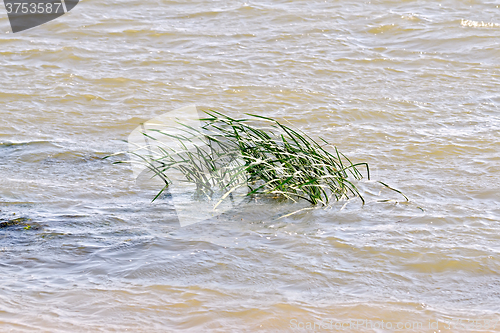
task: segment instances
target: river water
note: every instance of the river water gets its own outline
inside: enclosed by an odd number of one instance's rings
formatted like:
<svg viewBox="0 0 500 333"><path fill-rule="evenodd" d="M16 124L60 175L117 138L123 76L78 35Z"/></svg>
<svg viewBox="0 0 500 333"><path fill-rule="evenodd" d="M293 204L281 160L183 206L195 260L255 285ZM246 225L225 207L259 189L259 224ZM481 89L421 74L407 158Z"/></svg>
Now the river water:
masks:
<svg viewBox="0 0 500 333"><path fill-rule="evenodd" d="M324 323L317 331L380 331L436 331L496 332L493 322L500 319L500 108L500 5L495 1L465 0L349 1L175 1L85 0L64 17L27 31L12 34L4 9L0 13L0 103L0 223L0 332L97 332L102 331L169 332L186 331L201 332L308 331L308 323ZM102 157L127 149L126 136L143 121L190 104L205 105L236 117L249 112L287 121L313 137L322 136L355 162L369 162L373 177L403 191L411 201L370 181L359 182L367 203L356 200L335 204L326 210L305 211L279 220L272 218L287 208L279 204L256 204L254 210L180 228L173 208L165 199L151 203L156 189L137 187L129 166Z"/></svg>

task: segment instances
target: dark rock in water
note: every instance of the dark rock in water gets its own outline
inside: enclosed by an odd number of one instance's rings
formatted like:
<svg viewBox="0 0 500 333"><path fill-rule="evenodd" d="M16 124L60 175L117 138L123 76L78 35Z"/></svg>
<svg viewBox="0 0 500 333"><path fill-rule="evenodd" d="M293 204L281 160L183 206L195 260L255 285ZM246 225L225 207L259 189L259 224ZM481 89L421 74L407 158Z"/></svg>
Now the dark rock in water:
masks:
<svg viewBox="0 0 500 333"><path fill-rule="evenodd" d="M39 226L37 225L30 224L31 219L23 217L19 218L11 219L0 219L0 229L9 227L14 226L24 226L26 230L27 229L39 229Z"/></svg>

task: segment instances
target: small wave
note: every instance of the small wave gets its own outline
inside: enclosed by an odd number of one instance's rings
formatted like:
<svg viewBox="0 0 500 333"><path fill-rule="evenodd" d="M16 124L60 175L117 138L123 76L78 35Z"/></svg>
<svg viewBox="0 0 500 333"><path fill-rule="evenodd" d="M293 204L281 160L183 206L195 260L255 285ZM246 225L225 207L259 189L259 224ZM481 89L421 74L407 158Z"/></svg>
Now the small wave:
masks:
<svg viewBox="0 0 500 333"><path fill-rule="evenodd" d="M53 142L44 140L34 140L36 141L32 141L16 142L6 141L0 142L0 148L3 147L22 146L48 146L61 147L59 146Z"/></svg>
<svg viewBox="0 0 500 333"><path fill-rule="evenodd" d="M500 24L496 23L486 22L480 21L482 22L469 20L463 20L462 18L461 23L461 25L465 27L482 28L499 28L500 26Z"/></svg>

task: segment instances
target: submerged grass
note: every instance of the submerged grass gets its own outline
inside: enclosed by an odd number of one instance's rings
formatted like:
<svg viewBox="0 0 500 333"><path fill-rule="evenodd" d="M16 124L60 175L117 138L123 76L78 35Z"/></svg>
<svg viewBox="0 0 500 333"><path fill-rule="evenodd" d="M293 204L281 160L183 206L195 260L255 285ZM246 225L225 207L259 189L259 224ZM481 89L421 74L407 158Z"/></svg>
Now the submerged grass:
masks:
<svg viewBox="0 0 500 333"><path fill-rule="evenodd" d="M149 170L162 179L165 184L153 201L157 199L170 185L169 173L175 170L184 176L184 181L196 185L196 192L211 199L217 194L221 201L231 197L235 191L243 187L248 187L247 196L261 195L296 201L302 199L313 205L325 206L334 201L355 196L359 197L364 204L364 199L352 181L364 178L359 168L366 171L367 178L370 179L368 163L354 163L335 147L331 152L325 149L330 144L321 138L321 144L306 135L273 119L257 115L247 114L248 118L236 119L215 111L205 111L206 117L200 120L203 125L201 130L182 123L177 123L182 133L172 134L156 129L143 132L145 138L156 145L155 153L150 149L148 154L133 152ZM176 142L175 147L163 144L157 135L163 135Z"/></svg>

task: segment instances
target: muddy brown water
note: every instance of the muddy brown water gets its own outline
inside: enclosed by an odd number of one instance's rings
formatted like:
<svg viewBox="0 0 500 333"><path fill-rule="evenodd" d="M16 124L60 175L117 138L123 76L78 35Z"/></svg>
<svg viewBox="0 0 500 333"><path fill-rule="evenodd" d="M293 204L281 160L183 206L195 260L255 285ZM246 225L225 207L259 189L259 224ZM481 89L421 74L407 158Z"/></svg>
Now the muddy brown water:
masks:
<svg viewBox="0 0 500 333"><path fill-rule="evenodd" d="M500 206L499 202L500 142L500 7L496 1L260 1L85 1L62 18L22 33L11 34L5 10L0 10L0 117L0 332L73 332L126 331L143 332L212 331L216 332L295 331L313 321L327 325L316 331L335 331L336 322L353 331L392 331L401 322L407 331L457 331L459 318L475 320L469 331L496 331L500 326L484 326L485 320L500 320ZM101 158L125 149L127 135L140 123L168 111L191 104L206 105L234 116L249 112L285 120L314 137L323 136L353 160L369 162L374 177L400 189L411 199L410 203L371 182L358 183L368 201L364 207L358 200L338 203L326 210L305 211L278 221L273 220L284 208L278 204L256 204L255 209L225 215L217 220L179 228L173 208L165 200L150 204L155 190L136 187L129 168ZM362 326L363 320L384 326ZM456 327L447 328L452 319Z"/></svg>

